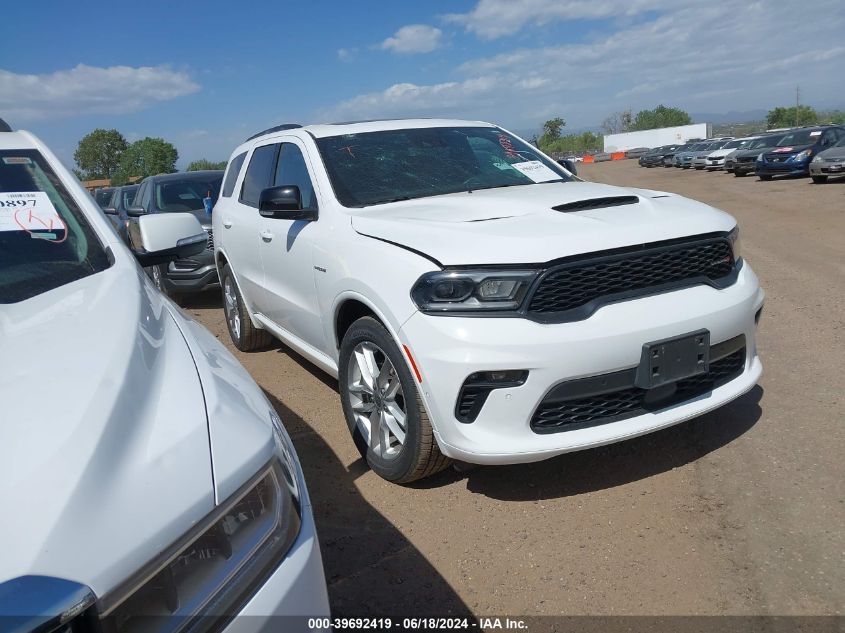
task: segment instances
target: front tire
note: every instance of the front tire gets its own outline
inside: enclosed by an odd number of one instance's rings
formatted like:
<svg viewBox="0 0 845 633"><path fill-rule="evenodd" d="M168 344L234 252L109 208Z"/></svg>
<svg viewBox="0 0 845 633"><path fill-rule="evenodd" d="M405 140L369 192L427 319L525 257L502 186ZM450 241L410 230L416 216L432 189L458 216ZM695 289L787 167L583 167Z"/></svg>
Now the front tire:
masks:
<svg viewBox="0 0 845 633"><path fill-rule="evenodd" d="M363 317L352 324L342 340L339 357L339 388L342 406L349 430L358 449L372 470L385 480L397 483L409 483L432 475L446 468L452 462L440 452L427 414L420 398L416 383L399 348L383 325L372 317Z"/></svg>
<svg viewBox="0 0 845 633"><path fill-rule="evenodd" d="M822 184L827 182L828 178L827 176L817 176L813 175L812 178L813 183L818 184Z"/></svg>
<svg viewBox="0 0 845 633"><path fill-rule="evenodd" d="M269 346L272 340L271 335L265 330L256 328L253 324L236 283L229 264L225 264L220 274L223 300L224 315L231 340L237 349L244 352L261 350Z"/></svg>
<svg viewBox="0 0 845 633"><path fill-rule="evenodd" d="M758 176L761 181L771 181L773 177L772 175L760 174Z"/></svg>

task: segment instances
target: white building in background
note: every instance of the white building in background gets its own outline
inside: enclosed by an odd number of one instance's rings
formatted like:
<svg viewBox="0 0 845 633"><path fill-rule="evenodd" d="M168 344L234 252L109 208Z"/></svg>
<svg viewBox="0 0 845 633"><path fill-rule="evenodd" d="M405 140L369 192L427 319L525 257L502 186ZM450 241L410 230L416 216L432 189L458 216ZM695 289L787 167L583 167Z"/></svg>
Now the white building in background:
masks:
<svg viewBox="0 0 845 633"><path fill-rule="evenodd" d="M712 131L712 125L708 123L695 124L608 135L603 136L604 152L610 152L623 151L635 148L646 147L650 148L679 143L683 143L691 139L701 139L710 138Z"/></svg>

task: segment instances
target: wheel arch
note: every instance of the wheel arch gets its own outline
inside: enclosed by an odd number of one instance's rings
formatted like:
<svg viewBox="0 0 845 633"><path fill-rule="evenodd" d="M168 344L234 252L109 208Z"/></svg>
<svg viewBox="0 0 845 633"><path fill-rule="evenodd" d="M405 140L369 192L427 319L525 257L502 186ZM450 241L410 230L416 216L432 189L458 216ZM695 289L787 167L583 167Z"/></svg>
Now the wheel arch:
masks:
<svg viewBox="0 0 845 633"><path fill-rule="evenodd" d="M237 289L241 297L246 308L247 313L254 327L258 329L265 329L253 318L254 310L251 301L244 293L237 272L227 256L224 250L221 248L216 250L215 255L215 260L222 293L223 291L222 269L228 264Z"/></svg>

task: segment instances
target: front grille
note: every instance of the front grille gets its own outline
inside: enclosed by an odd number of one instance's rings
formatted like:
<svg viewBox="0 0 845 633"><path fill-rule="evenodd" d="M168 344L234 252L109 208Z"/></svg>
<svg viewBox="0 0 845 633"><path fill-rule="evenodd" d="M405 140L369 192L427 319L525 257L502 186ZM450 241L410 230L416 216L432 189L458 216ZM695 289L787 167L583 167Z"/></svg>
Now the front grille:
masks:
<svg viewBox="0 0 845 633"><path fill-rule="evenodd" d="M660 410L701 396L727 383L741 375L745 366L746 350L745 346L710 364L708 372L680 380L674 383L649 390L636 387L629 387L606 393L561 401L543 400L531 419L531 428L538 433L552 433L608 423Z"/></svg>
<svg viewBox="0 0 845 633"><path fill-rule="evenodd" d="M756 161L756 156L749 156L745 157L738 157L736 158L736 162L747 163L752 163Z"/></svg>
<svg viewBox="0 0 845 633"><path fill-rule="evenodd" d="M208 237L206 250L211 251L214 249L214 245L213 232L211 228L207 229L206 230Z"/></svg>
<svg viewBox="0 0 845 633"><path fill-rule="evenodd" d="M683 285L722 279L728 276L735 270L731 246L727 238L713 238L705 240L662 246L568 263L552 268L542 277L528 304L528 315L543 320L549 320L553 314L565 320L569 316L575 318L586 318L601 304L617 299L646 295L668 285Z"/></svg>

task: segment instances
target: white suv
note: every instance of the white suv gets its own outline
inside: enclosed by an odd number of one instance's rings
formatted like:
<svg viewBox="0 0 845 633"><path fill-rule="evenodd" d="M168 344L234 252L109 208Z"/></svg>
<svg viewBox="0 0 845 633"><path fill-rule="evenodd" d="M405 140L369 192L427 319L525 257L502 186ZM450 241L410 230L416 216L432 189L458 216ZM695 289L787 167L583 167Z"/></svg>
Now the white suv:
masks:
<svg viewBox="0 0 845 633"><path fill-rule="evenodd" d="M215 247L230 334L239 350L259 349L275 336L338 379L341 401L352 436L373 469L388 481L407 482L437 472L452 459L483 464L530 462L647 433L710 411L751 389L762 372L755 345L755 325L764 297L752 269L740 257L736 221L728 214L669 193L585 183L517 136L488 123L446 120L395 120L306 126L284 125L253 136L233 152L213 216Z"/></svg>
<svg viewBox="0 0 845 633"><path fill-rule="evenodd" d="M213 336L158 292L135 260L150 266L205 251L208 237L195 216L182 212L139 217L133 243L140 249L133 255L92 198L44 145L27 132L13 132L0 120L0 435L0 496L10 515L0 525L0 629L18 631L125 631L225 629L236 615L263 616L239 619L232 627L238 631L278 630L280 614L288 617L285 630L313 630L308 618L329 616L324 573L309 499L294 447L270 403L245 370Z"/></svg>

